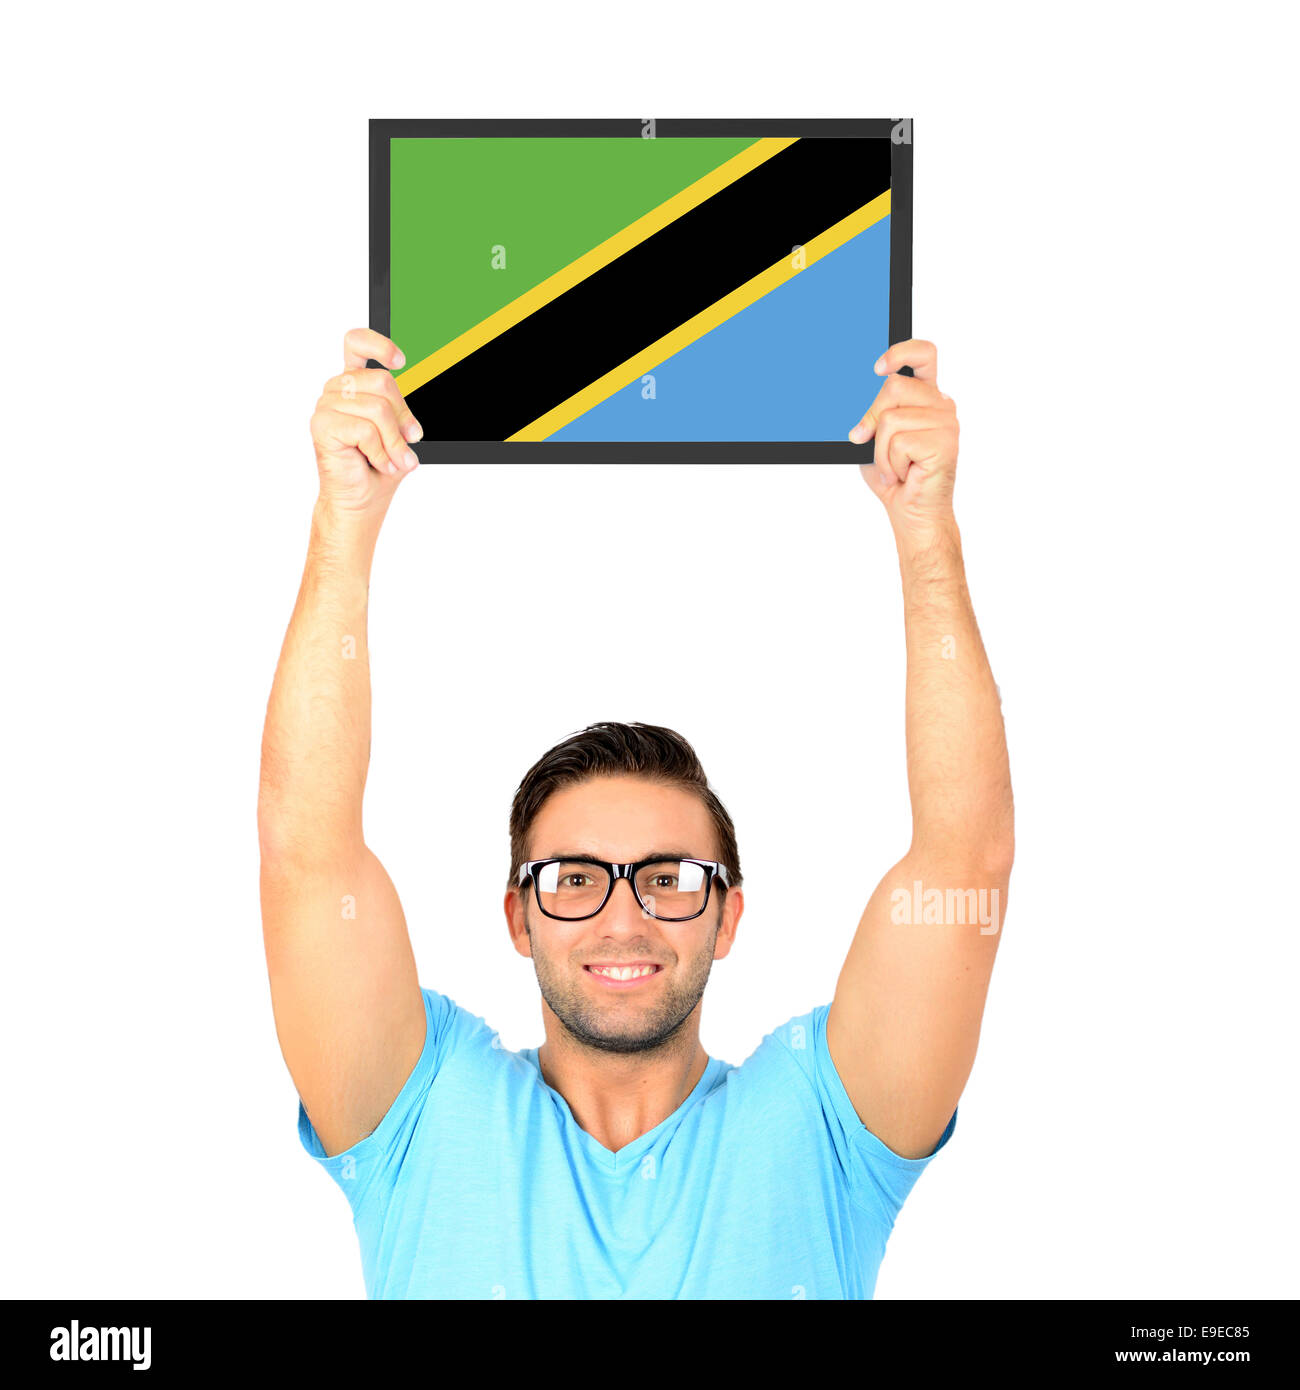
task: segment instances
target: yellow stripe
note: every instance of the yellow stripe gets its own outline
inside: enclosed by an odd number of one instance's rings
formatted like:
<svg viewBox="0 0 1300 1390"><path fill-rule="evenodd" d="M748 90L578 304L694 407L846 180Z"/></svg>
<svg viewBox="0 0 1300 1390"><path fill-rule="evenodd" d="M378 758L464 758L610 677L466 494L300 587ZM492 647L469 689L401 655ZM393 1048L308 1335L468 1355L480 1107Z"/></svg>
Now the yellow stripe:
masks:
<svg viewBox="0 0 1300 1390"><path fill-rule="evenodd" d="M794 143L796 138L766 138L751 145L502 308L395 377L398 387L407 395L619 257Z"/></svg>
<svg viewBox="0 0 1300 1390"><path fill-rule="evenodd" d="M787 257L757 275L508 438L515 441L536 441L545 439L690 344L797 275L800 269L810 266L889 214L891 194L888 190L804 245L805 267L796 268L793 257Z"/></svg>

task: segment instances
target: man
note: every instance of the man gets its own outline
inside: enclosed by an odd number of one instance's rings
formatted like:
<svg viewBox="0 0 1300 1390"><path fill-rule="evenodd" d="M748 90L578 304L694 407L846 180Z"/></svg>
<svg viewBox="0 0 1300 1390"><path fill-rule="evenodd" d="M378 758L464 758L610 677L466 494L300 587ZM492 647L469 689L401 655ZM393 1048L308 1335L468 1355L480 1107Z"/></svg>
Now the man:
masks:
<svg viewBox="0 0 1300 1390"><path fill-rule="evenodd" d="M969 602L952 502L958 435L954 403L937 388L934 345L915 340L893 346L875 367L886 380L850 439L875 439L875 462L860 469L891 520L902 576L907 648L906 728L913 837L866 904L831 1002L787 1022L737 1068L709 1057L699 1042L701 1000L712 962L729 954L744 905L734 826L682 736L655 725L596 724L547 752L523 779L514 800L505 916L516 951L532 959L542 997L544 1044L512 1054L481 1019L419 981L397 892L361 833L371 714L365 638L369 567L380 526L421 434L389 371L404 364L396 345L372 331L346 335L344 373L328 382L311 421L320 482L306 567L268 705L259 807L265 945L278 1038L299 1095L300 1139L345 1191L354 1215L369 1296L473 1298L869 1298L896 1213L927 1162L947 1141L973 1060L1013 862L1012 796L998 697Z"/></svg>

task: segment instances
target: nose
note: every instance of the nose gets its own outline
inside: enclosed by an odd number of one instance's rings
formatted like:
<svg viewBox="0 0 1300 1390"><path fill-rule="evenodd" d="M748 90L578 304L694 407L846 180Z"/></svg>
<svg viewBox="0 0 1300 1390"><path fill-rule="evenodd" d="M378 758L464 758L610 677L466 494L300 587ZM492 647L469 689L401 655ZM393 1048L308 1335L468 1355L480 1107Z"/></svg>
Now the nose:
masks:
<svg viewBox="0 0 1300 1390"><path fill-rule="evenodd" d="M621 915L638 921L650 918L649 914L645 913L637 896L631 878L615 879L609 898L598 917L607 923ZM626 883L628 893L623 901L625 905L620 913L618 893L621 883Z"/></svg>

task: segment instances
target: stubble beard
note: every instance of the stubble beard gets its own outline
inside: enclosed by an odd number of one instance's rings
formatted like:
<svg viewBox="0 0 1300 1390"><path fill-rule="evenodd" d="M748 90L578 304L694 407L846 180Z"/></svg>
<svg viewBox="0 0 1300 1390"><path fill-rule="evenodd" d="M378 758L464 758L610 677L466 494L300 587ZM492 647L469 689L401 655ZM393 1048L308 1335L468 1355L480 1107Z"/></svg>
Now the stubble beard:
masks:
<svg viewBox="0 0 1300 1390"><path fill-rule="evenodd" d="M604 1052L627 1054L649 1052L669 1046L699 1004L710 974L717 931L707 946L682 969L681 963L669 973L672 977L658 985L659 999L652 1005L630 1010L604 1008L583 994L590 986L573 978L571 965L556 967L538 951L529 926L525 928L533 947L532 957L541 996L567 1033L580 1045Z"/></svg>

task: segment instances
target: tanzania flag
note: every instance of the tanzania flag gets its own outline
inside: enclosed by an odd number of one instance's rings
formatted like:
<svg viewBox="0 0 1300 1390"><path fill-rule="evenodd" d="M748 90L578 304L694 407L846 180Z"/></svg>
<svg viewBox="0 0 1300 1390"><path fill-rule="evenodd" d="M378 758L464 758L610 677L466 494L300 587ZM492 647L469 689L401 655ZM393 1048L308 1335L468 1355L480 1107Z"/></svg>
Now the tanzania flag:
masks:
<svg viewBox="0 0 1300 1390"><path fill-rule="evenodd" d="M395 378L430 437L446 440L673 441L842 440L875 394L872 364L889 343L890 141L837 137L753 138L394 138L391 143L391 335L410 365Z"/></svg>

